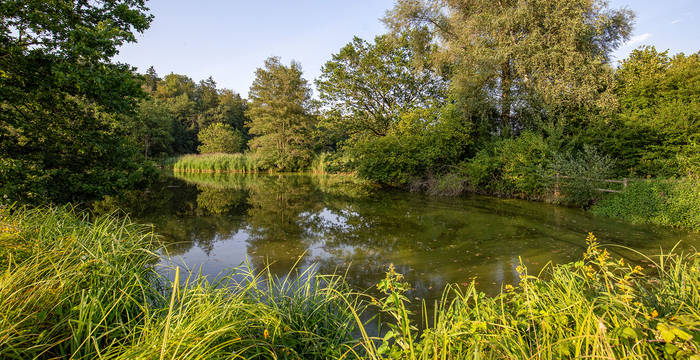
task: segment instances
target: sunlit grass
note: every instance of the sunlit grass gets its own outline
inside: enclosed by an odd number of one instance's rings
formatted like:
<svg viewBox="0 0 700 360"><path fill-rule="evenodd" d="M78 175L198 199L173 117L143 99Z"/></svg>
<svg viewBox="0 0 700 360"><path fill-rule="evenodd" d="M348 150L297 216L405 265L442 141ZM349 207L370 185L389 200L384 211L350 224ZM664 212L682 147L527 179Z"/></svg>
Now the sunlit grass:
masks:
<svg viewBox="0 0 700 360"><path fill-rule="evenodd" d="M530 275L524 266L517 267L521 280L516 286L505 285L501 294L491 298L479 292L473 284L465 288L448 286L431 314L424 303L419 326L409 308L409 285L391 267L378 288L383 295L376 298L352 292L341 276L315 274L310 270L276 276L265 269L254 271L244 264L212 279L182 268L155 269L157 240L148 228L111 216L92 219L69 208L1 209L0 215L0 359L52 358L99 359L424 359L640 359L697 359L700 335L700 256L696 253L671 253L647 259L652 265L645 269L614 258L590 234L588 250L579 262L548 267L542 277ZM368 311L382 314L380 338L371 337L376 322L365 322ZM175 274L172 282L161 274Z"/></svg>
<svg viewBox="0 0 700 360"><path fill-rule="evenodd" d="M260 170L260 164L254 156L249 154L233 154L215 153L213 154L185 155L180 157L172 164L174 172L256 172Z"/></svg>

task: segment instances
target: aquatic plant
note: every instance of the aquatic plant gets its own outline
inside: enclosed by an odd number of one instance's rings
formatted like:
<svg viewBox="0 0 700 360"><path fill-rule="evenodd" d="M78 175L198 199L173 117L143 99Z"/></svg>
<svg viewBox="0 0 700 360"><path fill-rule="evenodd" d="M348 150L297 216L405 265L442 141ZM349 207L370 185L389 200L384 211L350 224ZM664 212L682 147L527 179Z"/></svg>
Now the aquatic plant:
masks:
<svg viewBox="0 0 700 360"><path fill-rule="evenodd" d="M248 154L233 154L216 153L212 154L188 155L180 156L173 165L174 172L256 172L262 170L258 160L254 155Z"/></svg>

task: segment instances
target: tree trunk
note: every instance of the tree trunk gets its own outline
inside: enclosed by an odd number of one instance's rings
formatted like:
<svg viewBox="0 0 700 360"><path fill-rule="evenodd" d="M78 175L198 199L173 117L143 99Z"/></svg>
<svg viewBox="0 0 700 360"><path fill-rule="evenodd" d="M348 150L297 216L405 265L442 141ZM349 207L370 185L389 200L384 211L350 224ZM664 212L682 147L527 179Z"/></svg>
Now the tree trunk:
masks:
<svg viewBox="0 0 700 360"><path fill-rule="evenodd" d="M512 101L511 97L512 77L510 65L510 60L508 57L501 67L501 107L501 117L502 135L509 138L512 134L513 127L511 115L511 107Z"/></svg>

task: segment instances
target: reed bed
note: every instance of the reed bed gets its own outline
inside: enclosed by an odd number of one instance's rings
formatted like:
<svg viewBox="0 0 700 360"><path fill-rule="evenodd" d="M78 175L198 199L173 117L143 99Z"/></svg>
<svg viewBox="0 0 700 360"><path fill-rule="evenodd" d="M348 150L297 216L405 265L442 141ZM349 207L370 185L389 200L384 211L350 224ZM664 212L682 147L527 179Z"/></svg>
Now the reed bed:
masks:
<svg viewBox="0 0 700 360"><path fill-rule="evenodd" d="M173 165L173 171L178 172L209 173L226 172L240 172L244 173L253 172L257 172L261 170L261 165L255 156L248 154L236 154L214 153L212 154L184 155L178 158Z"/></svg>
<svg viewBox="0 0 700 360"><path fill-rule="evenodd" d="M65 208L15 208L0 210L0 358L15 359L375 359L686 359L698 359L700 332L700 256L697 252L682 253L675 251L647 259L651 263L646 269L614 258L589 234L588 249L579 262L547 267L544 277L530 275L524 266L517 267L521 280L514 286L506 285L500 295L488 298L472 285L465 288L449 285L432 313L411 314L409 286L391 266L378 286L381 297L353 293L341 276L322 276L308 269L278 277L265 270L255 272L245 265L213 278L202 277L198 272L176 268L156 269L157 237L142 226L111 216L89 219L88 215ZM377 338L368 334L378 322L383 329ZM368 312L382 314L371 322L366 321ZM174 274L174 279L164 279L163 274Z"/></svg>

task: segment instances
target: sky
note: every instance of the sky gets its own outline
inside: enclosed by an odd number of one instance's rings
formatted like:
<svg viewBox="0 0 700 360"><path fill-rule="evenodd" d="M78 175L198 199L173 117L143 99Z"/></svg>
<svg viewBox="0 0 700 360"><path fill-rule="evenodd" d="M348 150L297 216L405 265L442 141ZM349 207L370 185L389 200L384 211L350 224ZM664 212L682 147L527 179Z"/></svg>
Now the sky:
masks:
<svg viewBox="0 0 700 360"><path fill-rule="evenodd" d="M137 37L138 42L124 45L114 60L131 64L144 73L152 64L161 77L172 72L186 75L197 81L213 76L219 88L231 89L246 96L254 78L254 72L269 56L280 56L284 64L294 60L301 63L305 78L311 82L319 76L322 65L355 35L368 40L387 31L380 20L393 5L393 0L151 0L147 4L155 18L149 29ZM608 0L613 8L628 7L636 13L636 22L632 38L612 55L615 61L623 60L633 49L643 45L654 45L660 50L668 49L671 54L679 52L692 53L700 50L700 0Z"/></svg>

